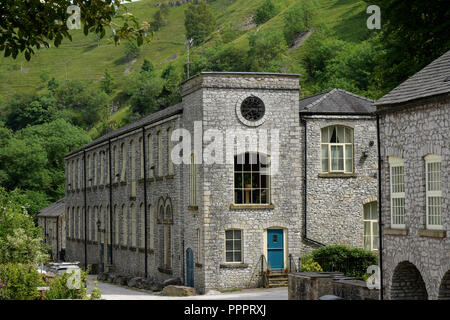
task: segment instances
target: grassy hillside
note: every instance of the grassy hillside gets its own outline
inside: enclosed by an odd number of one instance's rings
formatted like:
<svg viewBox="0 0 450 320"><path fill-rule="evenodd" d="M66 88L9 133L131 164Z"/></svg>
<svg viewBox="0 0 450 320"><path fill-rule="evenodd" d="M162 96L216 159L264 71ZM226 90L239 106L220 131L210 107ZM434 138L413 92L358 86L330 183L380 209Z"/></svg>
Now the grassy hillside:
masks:
<svg viewBox="0 0 450 320"><path fill-rule="evenodd" d="M127 61L124 57L124 45L115 46L106 39L98 40L95 35L84 36L81 30L73 30L73 41L64 40L60 47L41 50L28 62L21 55L15 60L8 58L0 58L0 95L6 98L17 92L23 92L32 89L40 90L43 86L40 79L41 71L45 70L58 80L83 80L99 81L102 77L106 67L119 84L126 80L127 76L136 66L140 66L144 58L149 59L160 70L171 61L176 61L180 69L185 61L185 46L184 11L187 5L169 8L168 25L155 33L151 43L143 46L137 61ZM365 27L365 20L367 16L365 12L366 5L364 1L348 0L317 0L319 21L326 23L336 34L337 38L349 41L360 41L367 36L368 31ZM254 12L264 0L218 0L210 2L217 16L219 28L229 23L235 28L243 31L243 35L234 41L231 45L240 46L248 46L247 40L249 32L253 31L256 27L251 25L251 18ZM153 15L158 9L153 5L162 0L143 0L139 2L127 4L127 8L141 20L151 21ZM275 29L283 27L283 14L286 8L302 0L276 0L280 10L279 14L260 27ZM300 56L301 48L291 53L294 58ZM298 59L294 59L294 63L298 63ZM203 45L210 45L212 41ZM294 64L293 69L297 69Z"/></svg>

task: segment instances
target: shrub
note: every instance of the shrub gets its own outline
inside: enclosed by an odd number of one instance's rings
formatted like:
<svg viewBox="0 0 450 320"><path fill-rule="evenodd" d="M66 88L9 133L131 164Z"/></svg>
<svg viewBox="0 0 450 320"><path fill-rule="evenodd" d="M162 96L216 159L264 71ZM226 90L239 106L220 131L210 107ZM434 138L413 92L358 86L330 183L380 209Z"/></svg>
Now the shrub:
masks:
<svg viewBox="0 0 450 320"><path fill-rule="evenodd" d="M366 274L367 268L371 265L378 265L378 256L371 251L342 245L331 245L327 246L324 246L314 250L308 257L311 257L314 261L319 263L325 273L335 271L342 272L347 276L361 278ZM304 256L302 260L308 261Z"/></svg>
<svg viewBox="0 0 450 320"><path fill-rule="evenodd" d="M101 299L101 294L100 290L98 286L98 281L94 281L94 287L91 292L90 299L92 300L96 300Z"/></svg>
<svg viewBox="0 0 450 320"><path fill-rule="evenodd" d="M47 293L45 297L46 300L71 299L88 299L86 288L86 284L88 280L88 273L80 269L80 284L78 288L72 288L68 285L72 282L74 276L74 272L67 272L62 275L55 278L50 282L50 289Z"/></svg>
<svg viewBox="0 0 450 320"><path fill-rule="evenodd" d="M253 22L257 25L263 24L264 23L269 20L277 14L277 10L275 5L273 1L271 0L267 0L259 7L258 7L253 18Z"/></svg>
<svg viewBox="0 0 450 320"><path fill-rule="evenodd" d="M309 259L305 259L305 262L302 262L300 271L303 272L323 272L323 270L321 266L315 261L311 258L307 258Z"/></svg>
<svg viewBox="0 0 450 320"><path fill-rule="evenodd" d="M21 264L8 264L0 265L0 300L36 300L40 295L37 288L46 284L41 279L40 275L35 267L31 265Z"/></svg>

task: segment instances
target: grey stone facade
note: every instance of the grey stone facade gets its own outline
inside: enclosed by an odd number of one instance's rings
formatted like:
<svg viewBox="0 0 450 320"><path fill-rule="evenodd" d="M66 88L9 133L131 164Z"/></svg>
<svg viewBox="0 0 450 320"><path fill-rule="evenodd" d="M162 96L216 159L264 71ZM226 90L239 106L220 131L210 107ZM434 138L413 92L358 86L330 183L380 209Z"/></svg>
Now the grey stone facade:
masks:
<svg viewBox="0 0 450 320"><path fill-rule="evenodd" d="M267 229L283 229L283 264L284 268L316 246L304 240L304 125L300 120L298 75L245 73L203 73L183 83L181 104L166 109L106 135L66 156L66 206L70 224L67 235L67 259L96 264L111 265L117 273L145 276L145 261L147 255L147 276L161 280L176 277L187 283L187 251L192 250L194 263L193 275L195 287L199 292L214 289L254 286L257 282L258 263L263 255L267 258ZM328 244L341 243L362 247L362 205L377 199L376 180L373 176L376 172L376 151L368 146L370 141L376 142L376 128L374 118L366 115L308 116L308 208L308 235ZM221 150L224 162L196 164L196 203L191 203L191 164L175 164L171 174L168 167L168 127L186 129L192 134L191 145L197 161L209 150L208 132L215 130L222 135L224 142L235 134L254 134L266 129L268 133L267 153L274 162L278 153L277 171L272 163L270 182L270 202L266 204L236 204L234 198L234 157L238 151L228 148L225 142ZM354 175L341 177L319 177L320 153L320 128L329 125L342 125L354 128ZM91 238L84 240L84 212L82 216L81 237L72 231L78 228L78 219L74 218L73 211L84 206L95 208L104 214L96 240L94 230L98 228L94 217L90 219ZM243 99L253 95L261 99L266 107L264 117L257 122L247 122L238 112ZM242 231L242 257L239 263L225 262L226 230L237 229ZM92 160L95 153L98 161L101 152L103 164L97 161L97 181L86 179L88 187L84 189L84 152ZM144 134L146 141L150 132L153 140L153 156L151 163L147 152L145 167L147 181L141 178L142 153L139 140ZM156 137L158 131L162 132L162 177L158 176L158 145ZM126 177L121 174L122 156L119 151L123 142L127 147ZM173 211L173 220L159 216L162 202ZM196 150L194 143L194 125L199 129L199 135L205 139ZM142 228L141 207L147 201L147 229ZM115 183L115 165L114 146L118 149L119 178ZM133 195L132 160L135 159L136 191ZM125 208L128 232L123 232L122 204ZM112 191L109 185L109 157L112 153ZM167 258L167 234L170 242L170 265L166 266ZM141 241L144 235L146 230L148 241L146 247ZM131 215L133 205L136 210L136 224ZM135 145L135 157L131 154L130 141ZM368 151L367 157L360 161L362 151ZM131 238L132 234L137 237L136 245ZM144 200L144 184L148 195ZM112 239L111 256L108 248ZM103 172L103 179L99 179L99 172ZM78 188L78 175L82 182ZM153 166L154 177L150 174Z"/></svg>

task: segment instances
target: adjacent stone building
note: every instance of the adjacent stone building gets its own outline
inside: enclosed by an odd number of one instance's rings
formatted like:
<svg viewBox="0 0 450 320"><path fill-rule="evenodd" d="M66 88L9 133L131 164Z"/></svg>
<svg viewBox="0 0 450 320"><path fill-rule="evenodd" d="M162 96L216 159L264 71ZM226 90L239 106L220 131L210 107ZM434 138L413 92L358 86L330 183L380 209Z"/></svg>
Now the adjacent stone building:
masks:
<svg viewBox="0 0 450 320"><path fill-rule="evenodd" d="M381 161L382 215L383 226L382 231L383 254L382 269L384 287L384 297L388 299L450 299L450 242L448 236L450 225L450 137L450 50L380 99L376 104L380 120Z"/></svg>
<svg viewBox="0 0 450 320"><path fill-rule="evenodd" d="M150 277L160 280L176 277L201 292L210 289L241 287L256 285L261 262L272 269L283 271L296 265L299 257L322 243L342 243L377 250L378 222L374 221L377 199L376 124L370 100L337 89L299 101L299 75L290 74L205 72L184 82L182 86L182 102L105 135L66 156L67 257L71 260L78 260L85 264L98 264L101 270L113 270L118 273Z"/></svg>
<svg viewBox="0 0 450 320"><path fill-rule="evenodd" d="M45 243L50 246L50 258L56 260L64 260L65 256L66 240L66 224L65 203L63 198L43 209L38 214L38 223L42 230Z"/></svg>

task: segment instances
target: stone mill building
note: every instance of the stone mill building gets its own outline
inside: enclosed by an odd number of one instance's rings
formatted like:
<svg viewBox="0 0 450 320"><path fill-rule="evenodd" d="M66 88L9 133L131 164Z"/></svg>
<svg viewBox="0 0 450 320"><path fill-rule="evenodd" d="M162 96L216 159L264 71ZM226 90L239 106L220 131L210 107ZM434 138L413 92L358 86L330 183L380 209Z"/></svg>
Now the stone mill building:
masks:
<svg viewBox="0 0 450 320"><path fill-rule="evenodd" d="M382 197L381 203L383 227L382 236L383 245L382 268L385 299L450 299L450 244L448 232L450 225L450 103L450 50L442 56L417 73L376 102L377 110L380 117L380 131L382 171L381 177Z"/></svg>
<svg viewBox="0 0 450 320"><path fill-rule="evenodd" d="M66 192L65 203L67 219L66 258L98 266L99 270L113 270L118 273L162 279L177 277L186 285L195 287L198 291L249 286L255 285L260 264L265 263L273 270L285 271L296 267L299 257L321 244L341 243L373 250L378 250L376 120L371 100L337 89L300 100L299 76L294 74L204 72L182 83L182 102L141 119L134 123L109 133L66 155Z"/></svg>

